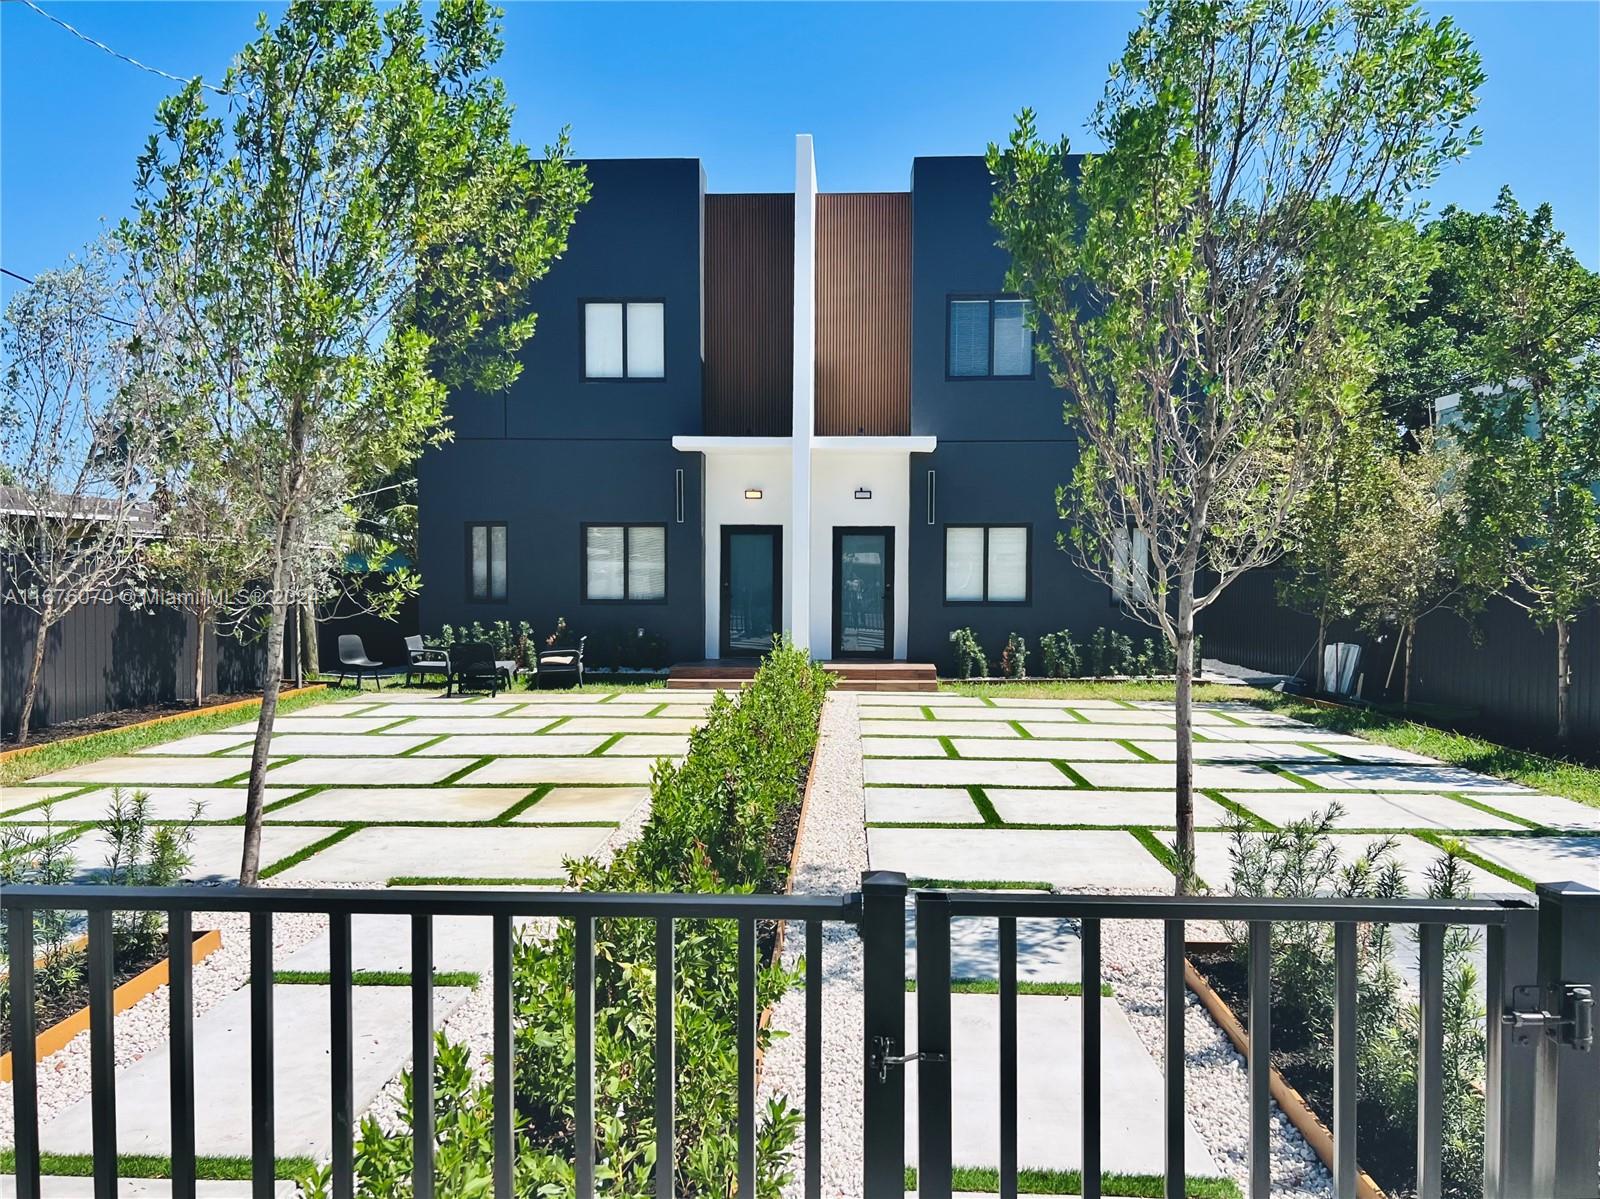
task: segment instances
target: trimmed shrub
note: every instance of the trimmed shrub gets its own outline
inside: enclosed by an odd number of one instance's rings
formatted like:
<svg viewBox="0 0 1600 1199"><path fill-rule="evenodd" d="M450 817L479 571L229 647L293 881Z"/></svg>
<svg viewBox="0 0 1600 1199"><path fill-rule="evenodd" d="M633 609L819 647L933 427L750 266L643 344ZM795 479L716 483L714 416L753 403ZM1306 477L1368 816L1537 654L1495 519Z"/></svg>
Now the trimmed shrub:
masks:
<svg viewBox="0 0 1600 1199"><path fill-rule="evenodd" d="M1007 678L1021 679L1026 677L1026 667L1027 649L1025 639L1018 633L1012 632L1008 636L1001 660L1001 674Z"/></svg>
<svg viewBox="0 0 1600 1199"><path fill-rule="evenodd" d="M953 631L952 639L959 678L979 678L988 676L988 663L987 658L977 639L976 635L969 627Z"/></svg>
<svg viewBox="0 0 1600 1199"><path fill-rule="evenodd" d="M1044 676L1054 678L1070 678L1078 676L1082 670L1082 657L1068 630L1043 635L1040 640Z"/></svg>

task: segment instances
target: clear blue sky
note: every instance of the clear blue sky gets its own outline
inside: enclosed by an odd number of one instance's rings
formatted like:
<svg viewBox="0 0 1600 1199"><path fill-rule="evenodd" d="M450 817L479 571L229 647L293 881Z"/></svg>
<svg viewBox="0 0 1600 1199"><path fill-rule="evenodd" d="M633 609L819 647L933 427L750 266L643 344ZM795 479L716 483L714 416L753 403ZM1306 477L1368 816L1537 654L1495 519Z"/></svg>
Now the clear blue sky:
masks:
<svg viewBox="0 0 1600 1199"><path fill-rule="evenodd" d="M715 191L788 190L792 185L792 135L815 134L821 186L829 190L904 189L913 155L973 153L1006 134L1018 107L1032 105L1046 131L1066 131L1084 149L1083 124L1139 10L1133 3L820 5L540 4L508 3L504 73L524 140L539 146L562 124L570 124L577 153L589 156L699 156ZM29 274L55 264L129 208L134 159L151 130L155 105L173 86L76 39L18 2L0 4L0 255L6 268ZM1435 187L1431 203L1486 208L1507 181L1528 204L1549 200L1581 259L1600 268L1600 2L1503 1L1429 6L1464 25L1482 53L1488 77L1477 118L1484 143ZM80 3L40 0L42 7L128 55L175 73L216 79L253 30L257 3Z"/></svg>

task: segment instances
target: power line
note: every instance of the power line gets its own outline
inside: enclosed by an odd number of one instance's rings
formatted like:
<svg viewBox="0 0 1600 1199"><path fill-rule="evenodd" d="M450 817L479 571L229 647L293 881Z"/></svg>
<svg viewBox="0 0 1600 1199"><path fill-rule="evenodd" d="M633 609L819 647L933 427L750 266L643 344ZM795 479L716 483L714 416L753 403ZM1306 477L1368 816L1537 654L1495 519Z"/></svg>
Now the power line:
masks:
<svg viewBox="0 0 1600 1199"><path fill-rule="evenodd" d="M132 322L109 314L95 311L90 314L135 330L139 327ZM1 274L30 286L35 285L35 280L22 275L7 268L0 267Z"/></svg>
<svg viewBox="0 0 1600 1199"><path fill-rule="evenodd" d="M187 85L191 80L148 65L116 50L112 47L84 33L65 21L44 10L31 0L20 0L26 6L81 40L139 69L178 83ZM201 86L219 95L230 96L232 92L200 80Z"/></svg>

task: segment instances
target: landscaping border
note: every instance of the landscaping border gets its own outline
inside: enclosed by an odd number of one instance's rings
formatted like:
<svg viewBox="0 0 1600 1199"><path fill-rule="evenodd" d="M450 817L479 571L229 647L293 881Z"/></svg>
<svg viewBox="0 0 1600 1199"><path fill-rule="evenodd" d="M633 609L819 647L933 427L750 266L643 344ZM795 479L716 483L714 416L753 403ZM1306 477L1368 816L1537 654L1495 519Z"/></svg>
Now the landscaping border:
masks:
<svg viewBox="0 0 1600 1199"><path fill-rule="evenodd" d="M164 957L116 988L113 994L113 1015L120 1014L168 983L170 978L170 957ZM35 1037L35 1059L40 1062L61 1049L90 1026L90 1008L85 1006L40 1032ZM223 946L220 928L195 932L192 947L192 961L197 964ZM0 1056L0 1082L11 1082L13 1074L13 1055L9 1052Z"/></svg>

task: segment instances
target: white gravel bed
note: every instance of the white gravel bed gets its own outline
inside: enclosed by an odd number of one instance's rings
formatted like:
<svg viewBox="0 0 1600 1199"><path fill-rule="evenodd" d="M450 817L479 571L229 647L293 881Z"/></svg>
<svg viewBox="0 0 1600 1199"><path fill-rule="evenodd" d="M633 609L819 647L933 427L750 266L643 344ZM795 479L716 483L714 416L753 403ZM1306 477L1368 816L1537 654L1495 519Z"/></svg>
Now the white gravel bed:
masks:
<svg viewBox="0 0 1600 1199"><path fill-rule="evenodd" d="M249 915L237 912L215 913L195 912L193 919L194 930L221 929L223 945L193 968L194 1011L196 1018L247 982L249 975ZM40 1127L90 1092L89 1033L87 1029L38 1065L38 1101ZM169 1022L169 988L163 985L115 1018L115 1058L120 1072L167 1043ZM325 931L326 917L316 914L278 913L273 920L274 962L280 962ZM0 1084L0 1145L13 1145L13 1112L10 1082Z"/></svg>
<svg viewBox="0 0 1600 1199"><path fill-rule="evenodd" d="M793 890L797 893L837 893L857 890L867 862L858 706L855 694L835 692L827 699L822 720L822 734L813 766L812 790L800 841ZM860 1071L862 956L860 939L853 925L824 924L823 1041L823 1141L821 1194L832 1197L859 1196L862 1188L861 1080ZM762 1102L771 1095L787 1095L794 1106L803 1105L805 1090L805 992L797 987L776 1005L771 1026L790 1035L774 1041L765 1057L760 1086ZM804 1129L795 1143L795 1179L785 1191L786 1197L803 1194ZM784 960L791 968L803 953L804 935L798 926L785 937Z"/></svg>
<svg viewBox="0 0 1600 1199"><path fill-rule="evenodd" d="M1185 1104L1187 1115L1219 1166L1243 1188L1247 1188L1249 1164L1249 1089L1245 1060L1191 992L1185 991ZM1162 1066L1164 1049L1163 938L1159 923L1148 921L1106 921L1102 923L1102 975L1112 986L1115 998L1158 1066ZM1272 1107L1272 1192L1276 1199L1332 1199L1332 1178L1305 1140L1273 1102Z"/></svg>

